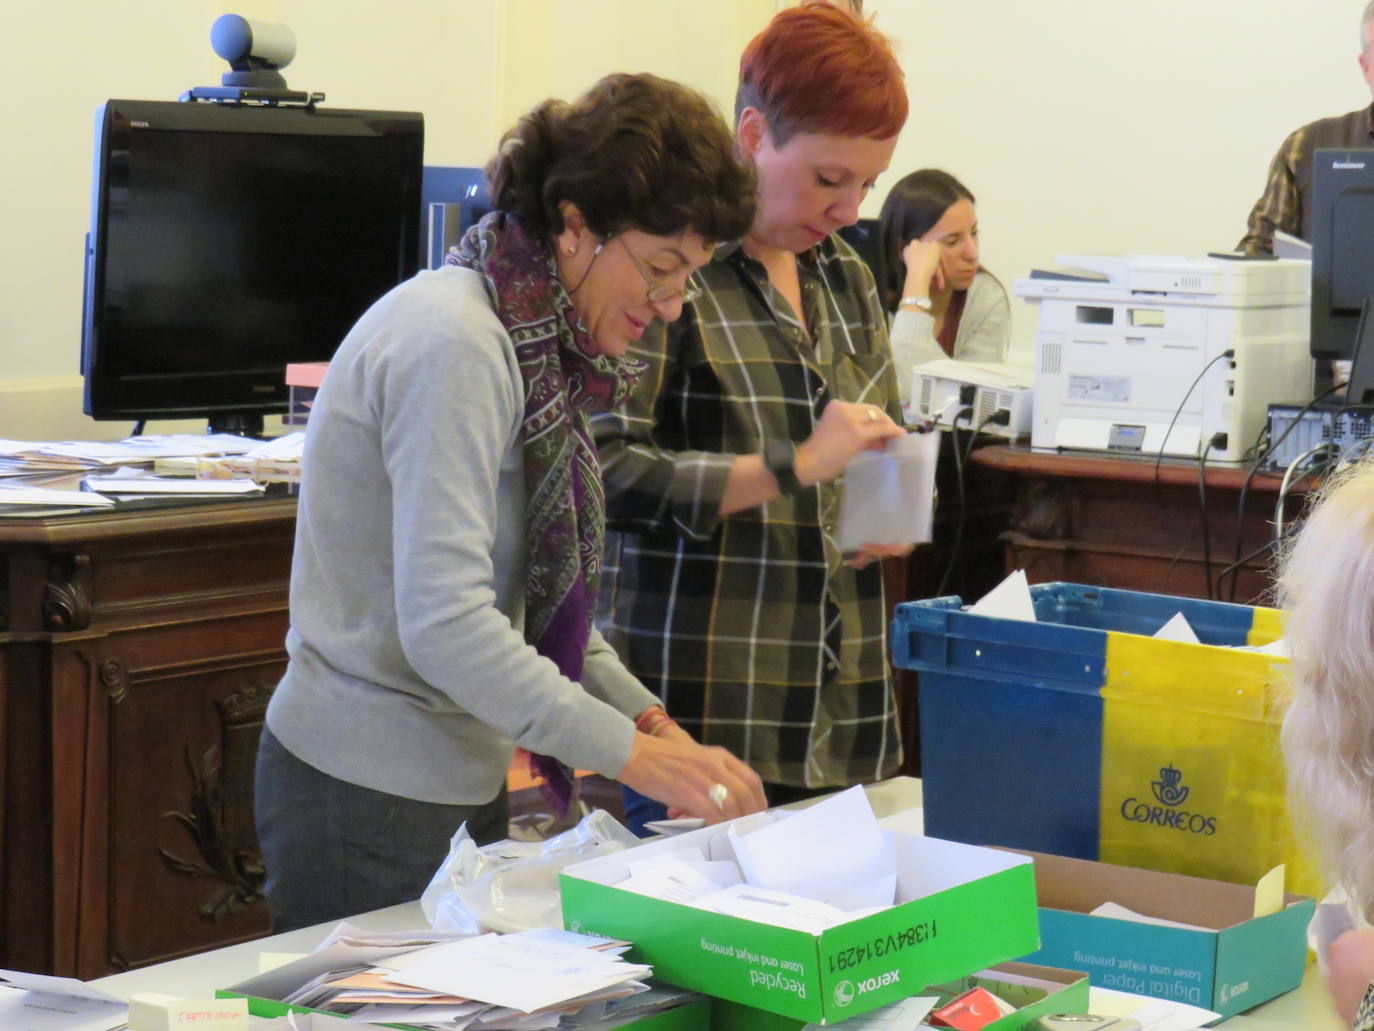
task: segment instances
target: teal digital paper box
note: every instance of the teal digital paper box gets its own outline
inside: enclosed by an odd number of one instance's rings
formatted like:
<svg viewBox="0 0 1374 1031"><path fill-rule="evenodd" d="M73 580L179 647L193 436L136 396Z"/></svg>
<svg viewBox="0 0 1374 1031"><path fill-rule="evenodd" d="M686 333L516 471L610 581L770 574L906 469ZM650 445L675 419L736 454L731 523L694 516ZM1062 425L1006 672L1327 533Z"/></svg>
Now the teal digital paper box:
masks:
<svg viewBox="0 0 1374 1031"><path fill-rule="evenodd" d="M1307 961L1306 927L1316 907L1313 898L1289 893L1279 911L1254 918L1256 887L1039 853L1020 852L1033 858L1040 909L1041 949L1024 957L1027 962L1085 971L1094 985L1200 1006L1231 1017L1294 988L1301 982ZM1136 914L1191 925L1192 929L1091 914L1104 903L1115 903Z"/></svg>

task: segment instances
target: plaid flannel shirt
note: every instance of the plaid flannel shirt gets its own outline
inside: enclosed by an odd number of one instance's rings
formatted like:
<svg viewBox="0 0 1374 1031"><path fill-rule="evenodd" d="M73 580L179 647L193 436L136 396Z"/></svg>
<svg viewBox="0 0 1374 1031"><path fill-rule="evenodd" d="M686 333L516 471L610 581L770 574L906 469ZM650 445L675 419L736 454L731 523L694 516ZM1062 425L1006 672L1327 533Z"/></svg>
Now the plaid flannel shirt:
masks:
<svg viewBox="0 0 1374 1031"><path fill-rule="evenodd" d="M1271 162L1264 191L1250 213L1247 232L1235 249L1249 253L1272 253L1274 233L1276 229L1310 242L1312 213L1309 202L1313 178L1312 164L1315 150L1319 148L1366 148L1374 146L1374 105L1344 115L1323 119L1302 126L1288 136Z"/></svg>
<svg viewBox="0 0 1374 1031"><path fill-rule="evenodd" d="M829 398L878 404L900 421L899 395L885 324L871 273L847 244L833 236L797 259L808 334L758 262L736 245L724 247L698 276L705 293L674 323L633 351L650 366L623 408L594 420L606 487L609 526L622 534L608 541L608 575L603 581L603 630L631 671L664 700L666 709L700 741L730 748L769 782L809 787L845 785L890 776L902 757L886 645L886 612L879 563L859 572L844 563L835 536L843 483L816 485L725 518L718 509L734 457L785 439L799 443L810 437Z"/></svg>

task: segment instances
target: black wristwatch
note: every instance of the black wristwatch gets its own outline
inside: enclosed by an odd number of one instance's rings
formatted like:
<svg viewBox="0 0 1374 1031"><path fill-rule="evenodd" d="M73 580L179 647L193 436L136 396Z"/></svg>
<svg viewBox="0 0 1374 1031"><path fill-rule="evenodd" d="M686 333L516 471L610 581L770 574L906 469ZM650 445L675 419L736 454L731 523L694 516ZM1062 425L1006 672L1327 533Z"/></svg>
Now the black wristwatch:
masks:
<svg viewBox="0 0 1374 1031"><path fill-rule="evenodd" d="M801 490L803 486L798 479L795 472L796 445L790 441L778 441L766 446L763 456L765 466L778 482L781 493L791 494Z"/></svg>

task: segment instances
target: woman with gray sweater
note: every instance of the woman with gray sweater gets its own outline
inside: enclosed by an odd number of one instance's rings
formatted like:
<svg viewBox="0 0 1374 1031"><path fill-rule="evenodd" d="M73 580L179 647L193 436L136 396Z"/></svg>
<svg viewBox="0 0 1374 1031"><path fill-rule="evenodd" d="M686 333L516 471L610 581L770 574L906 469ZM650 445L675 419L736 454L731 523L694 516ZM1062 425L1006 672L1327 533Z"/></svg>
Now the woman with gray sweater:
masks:
<svg viewBox="0 0 1374 1031"><path fill-rule="evenodd" d="M879 243L882 263L880 287L884 306L891 316L890 337L903 401L908 403L913 365L945 357L977 362L1004 362L1010 339L1010 310L1006 291L999 280L981 266L978 223L973 194L948 172L925 169L905 175L889 192L880 215Z"/></svg>
<svg viewBox="0 0 1374 1031"><path fill-rule="evenodd" d="M308 425L290 594L289 666L269 706L257 766L256 815L275 930L288 929L414 899L424 889L461 822L480 843L506 837L506 775L516 745L528 750L556 789L570 767L598 771L687 814L715 821L757 811L765 804L758 776L724 749L699 746L672 721L591 626L601 572L604 496L587 416L617 404L641 367L624 353L654 319L674 320L694 291L687 277L710 258L716 241L736 239L751 225L753 176L735 161L731 131L702 95L653 75L614 75L573 104L545 101L507 133L487 170L495 211L471 229L440 270L423 272L384 296L358 321L331 361Z"/></svg>

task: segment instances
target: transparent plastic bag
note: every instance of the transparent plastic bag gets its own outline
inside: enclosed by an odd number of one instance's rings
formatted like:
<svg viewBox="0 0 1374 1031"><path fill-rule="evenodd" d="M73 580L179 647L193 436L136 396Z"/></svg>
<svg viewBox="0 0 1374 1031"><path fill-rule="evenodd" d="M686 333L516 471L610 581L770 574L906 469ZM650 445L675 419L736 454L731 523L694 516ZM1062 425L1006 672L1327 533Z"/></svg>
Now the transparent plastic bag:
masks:
<svg viewBox="0 0 1374 1031"><path fill-rule="evenodd" d="M606 811L597 808L574 827L548 840L537 842L507 840L478 847L462 824L451 840L449 852L421 897L422 908L433 929L473 934L486 929L509 933L536 927L562 928L558 875L568 865L635 846L640 841Z"/></svg>

